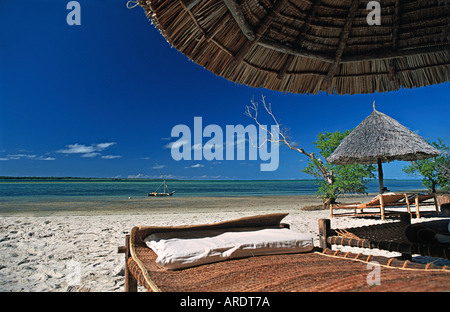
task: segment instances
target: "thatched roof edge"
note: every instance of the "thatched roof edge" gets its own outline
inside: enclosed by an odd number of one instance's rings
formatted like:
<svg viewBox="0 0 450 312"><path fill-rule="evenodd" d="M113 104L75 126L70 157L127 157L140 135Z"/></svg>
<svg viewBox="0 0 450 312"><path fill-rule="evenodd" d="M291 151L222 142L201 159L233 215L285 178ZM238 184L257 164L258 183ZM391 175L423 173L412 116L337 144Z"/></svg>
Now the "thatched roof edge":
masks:
<svg viewBox="0 0 450 312"><path fill-rule="evenodd" d="M424 159L439 155L441 152L426 142L421 136L405 127L396 120L374 109L374 111L365 119L345 138L332 154L327 159L328 162L339 165L356 163L363 164L375 164L379 158L383 162L389 162L395 160L414 161L412 160Z"/></svg>
<svg viewBox="0 0 450 312"><path fill-rule="evenodd" d="M440 0L412 1L386 0L381 7L381 25L367 25L367 2L355 0L325 0L312 2L308 0L244 0L239 3L234 0L139 0L147 15L169 43L187 56L191 60L216 74L236 83L294 93L307 93L315 94L322 91L341 94L374 93L432 85L450 81L450 7Z"/></svg>

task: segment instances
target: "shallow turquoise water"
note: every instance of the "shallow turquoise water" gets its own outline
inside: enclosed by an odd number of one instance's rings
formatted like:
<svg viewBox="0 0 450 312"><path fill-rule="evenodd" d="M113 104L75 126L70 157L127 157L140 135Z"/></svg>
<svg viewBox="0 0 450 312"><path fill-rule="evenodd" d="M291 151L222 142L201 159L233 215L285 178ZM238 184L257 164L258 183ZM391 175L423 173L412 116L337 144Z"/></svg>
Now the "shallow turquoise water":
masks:
<svg viewBox="0 0 450 312"><path fill-rule="evenodd" d="M147 192L153 192L161 185L161 181L145 180L0 180L0 199L6 199L12 197L20 197L27 198L44 197L48 200L54 197L135 197L147 196ZM251 196L274 195L311 195L316 193L317 189L314 180L277 180L249 181L178 181L167 181L170 190L174 190L177 197L194 196ZM385 185L392 191L402 191L424 189L420 180L386 180ZM376 193L378 189L378 181L371 181L368 186L368 193Z"/></svg>

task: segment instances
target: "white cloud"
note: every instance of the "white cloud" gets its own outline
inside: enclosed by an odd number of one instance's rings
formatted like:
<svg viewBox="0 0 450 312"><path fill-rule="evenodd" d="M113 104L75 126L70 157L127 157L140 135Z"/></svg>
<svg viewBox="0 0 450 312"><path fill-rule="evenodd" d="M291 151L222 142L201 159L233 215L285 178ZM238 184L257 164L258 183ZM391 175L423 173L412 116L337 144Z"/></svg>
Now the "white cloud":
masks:
<svg viewBox="0 0 450 312"><path fill-rule="evenodd" d="M101 156L101 158L106 159L115 159L122 158L122 156L118 155L103 155L105 156Z"/></svg>
<svg viewBox="0 0 450 312"><path fill-rule="evenodd" d="M96 145L97 149L97 150L102 151L107 148L111 146L117 144L114 142L111 142L107 143L101 143Z"/></svg>
<svg viewBox="0 0 450 312"><path fill-rule="evenodd" d="M201 176L192 176L188 178L191 179L213 179L211 180L218 179L229 179L229 177L227 176L218 175L214 176L203 175ZM234 179L236 178L234 177L233 177Z"/></svg>
<svg viewBox="0 0 450 312"><path fill-rule="evenodd" d="M194 164L196 165L192 165L188 167L184 167L187 168L200 168L205 166L201 164Z"/></svg>
<svg viewBox="0 0 450 312"><path fill-rule="evenodd" d="M55 160L57 159L53 157L48 157L40 156L35 159L46 161L50 161Z"/></svg>
<svg viewBox="0 0 450 312"><path fill-rule="evenodd" d="M218 150L222 150L225 146L222 144L202 143L198 143L191 146L187 145L190 142L187 140L179 140L177 141L168 143L164 145L164 148L171 149L171 148L178 149L186 144L188 148L190 147L192 151L201 150L210 150L215 149L216 151ZM238 141L239 144L242 141Z"/></svg>
<svg viewBox="0 0 450 312"><path fill-rule="evenodd" d="M36 160L49 161L57 159L53 157L43 156L39 156L31 154L9 154L4 157L0 158L1 161L14 160L24 160L22 159L31 160Z"/></svg>
<svg viewBox="0 0 450 312"><path fill-rule="evenodd" d="M10 154L8 155L7 155L9 159L13 160L24 159L32 159L36 157L36 155L24 154Z"/></svg>
<svg viewBox="0 0 450 312"><path fill-rule="evenodd" d="M101 155L100 151L101 152L110 147L116 144L115 142L104 142L106 143L101 143L89 145L79 144L78 143L66 145L64 149L59 150L55 151L58 153L69 154L82 154L81 157L90 158L92 158ZM110 158L104 158L107 159L112 159Z"/></svg>
<svg viewBox="0 0 450 312"><path fill-rule="evenodd" d="M91 153L95 151L95 147L91 145L91 146L82 145L82 144L75 143L75 144L66 145L66 148L68 149L64 149L56 151L56 152L60 153L71 154L84 154Z"/></svg>
<svg viewBox="0 0 450 312"><path fill-rule="evenodd" d="M135 179L144 178L148 178L148 176L141 173L140 174L130 175L127 176L128 179Z"/></svg>
<svg viewBox="0 0 450 312"><path fill-rule="evenodd" d="M245 149L247 144L246 143L250 141L246 138L241 136L237 136L236 138L233 138L233 140L227 140L226 143L227 148L230 147L234 148L236 146L237 149ZM256 140L252 140L251 138L251 142L256 142Z"/></svg>
<svg viewBox="0 0 450 312"><path fill-rule="evenodd" d="M193 150L202 150L203 147L202 144L198 143L199 144L194 144L192 147Z"/></svg>
<svg viewBox="0 0 450 312"><path fill-rule="evenodd" d="M96 157L96 156L100 155L100 153L94 152L89 152L91 153L82 154L81 157L90 158Z"/></svg>
<svg viewBox="0 0 450 312"><path fill-rule="evenodd" d="M188 140L178 140L178 141L167 143L169 144L164 145L164 148L170 148L168 149L175 148L179 148L184 145L188 143Z"/></svg>
<svg viewBox="0 0 450 312"><path fill-rule="evenodd" d="M217 144L205 143L204 145L197 143L192 146L192 150L203 150L201 149L210 150L214 149L217 150L222 150L223 148L223 144Z"/></svg>

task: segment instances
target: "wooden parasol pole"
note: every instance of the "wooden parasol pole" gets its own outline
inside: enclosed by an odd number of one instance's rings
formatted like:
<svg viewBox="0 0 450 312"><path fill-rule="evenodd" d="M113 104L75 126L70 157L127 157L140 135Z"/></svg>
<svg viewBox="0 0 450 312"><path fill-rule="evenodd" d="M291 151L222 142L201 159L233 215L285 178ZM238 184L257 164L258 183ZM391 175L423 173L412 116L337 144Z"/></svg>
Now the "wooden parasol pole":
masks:
<svg viewBox="0 0 450 312"><path fill-rule="evenodd" d="M383 172L381 158L378 158L377 161L378 169L379 187L379 193L382 194L383 192L384 187L383 178Z"/></svg>

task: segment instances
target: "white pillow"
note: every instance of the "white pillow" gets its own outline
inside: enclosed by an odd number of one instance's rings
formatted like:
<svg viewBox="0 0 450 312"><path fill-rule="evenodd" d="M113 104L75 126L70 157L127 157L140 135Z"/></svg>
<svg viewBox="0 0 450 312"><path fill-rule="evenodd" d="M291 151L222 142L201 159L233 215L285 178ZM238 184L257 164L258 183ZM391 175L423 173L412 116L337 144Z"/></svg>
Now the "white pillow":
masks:
<svg viewBox="0 0 450 312"><path fill-rule="evenodd" d="M244 257L260 255L307 252L313 250L313 238L309 235L298 233L288 229L284 228L248 229L241 228L239 229L215 230L204 230L163 233L156 233L152 234L145 239L147 246L153 250L157 255L156 263L170 270L185 268L203 264Z"/></svg>

